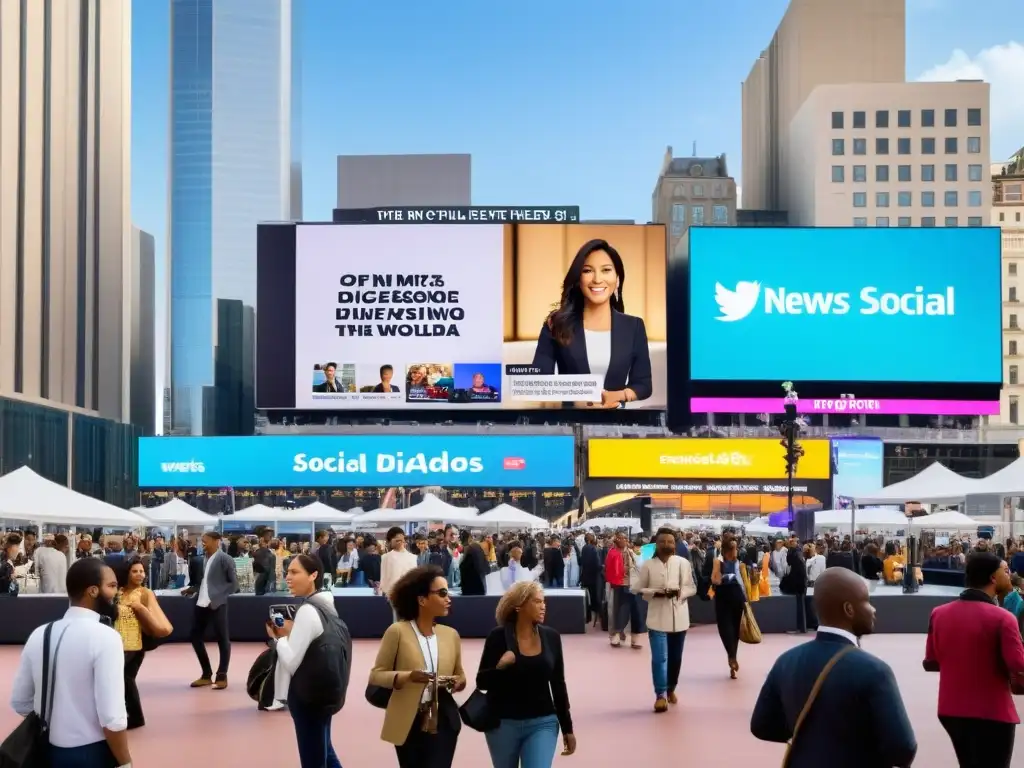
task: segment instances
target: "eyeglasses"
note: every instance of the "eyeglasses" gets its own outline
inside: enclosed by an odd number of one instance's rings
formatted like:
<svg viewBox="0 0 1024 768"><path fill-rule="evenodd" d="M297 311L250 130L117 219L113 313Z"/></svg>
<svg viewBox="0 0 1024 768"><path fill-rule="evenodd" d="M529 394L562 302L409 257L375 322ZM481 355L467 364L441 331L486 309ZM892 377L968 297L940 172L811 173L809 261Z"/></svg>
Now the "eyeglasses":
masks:
<svg viewBox="0 0 1024 768"><path fill-rule="evenodd" d="M437 590L431 590L429 594L435 594L439 597L443 599L447 598L449 595L449 588L442 588Z"/></svg>

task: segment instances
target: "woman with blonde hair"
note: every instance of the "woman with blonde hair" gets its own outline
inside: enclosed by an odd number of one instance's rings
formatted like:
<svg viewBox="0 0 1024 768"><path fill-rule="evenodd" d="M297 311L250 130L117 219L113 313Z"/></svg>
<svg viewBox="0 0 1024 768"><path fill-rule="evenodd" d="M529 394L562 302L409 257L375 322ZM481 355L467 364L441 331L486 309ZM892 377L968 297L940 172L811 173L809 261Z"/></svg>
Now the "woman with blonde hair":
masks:
<svg viewBox="0 0 1024 768"><path fill-rule="evenodd" d="M477 688L486 693L489 714L500 723L485 735L494 768L551 768L557 747L559 729L563 738L563 756L574 754L576 746L565 679L564 659L560 635L553 629L543 625L546 607L543 591L537 582L519 582L511 587L500 600L496 612L497 626L486 639L476 679Z"/></svg>

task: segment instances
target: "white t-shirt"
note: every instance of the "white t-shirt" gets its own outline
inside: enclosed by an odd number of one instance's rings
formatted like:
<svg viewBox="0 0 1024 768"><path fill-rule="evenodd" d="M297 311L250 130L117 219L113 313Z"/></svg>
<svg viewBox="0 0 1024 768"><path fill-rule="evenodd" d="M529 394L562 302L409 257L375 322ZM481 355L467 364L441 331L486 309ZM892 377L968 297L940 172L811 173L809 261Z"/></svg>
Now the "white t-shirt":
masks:
<svg viewBox="0 0 1024 768"><path fill-rule="evenodd" d="M438 650L437 637L436 633L426 636L423 635L415 623L411 623L417 638L425 663L425 667L424 671L430 674L436 674L437 670ZM421 703L429 703L431 697L430 690L430 686L425 686L421 699Z"/></svg>
<svg viewBox="0 0 1024 768"><path fill-rule="evenodd" d="M594 331L585 329L584 331L588 363L591 374L600 378L602 385L607 374L611 358L611 331Z"/></svg>

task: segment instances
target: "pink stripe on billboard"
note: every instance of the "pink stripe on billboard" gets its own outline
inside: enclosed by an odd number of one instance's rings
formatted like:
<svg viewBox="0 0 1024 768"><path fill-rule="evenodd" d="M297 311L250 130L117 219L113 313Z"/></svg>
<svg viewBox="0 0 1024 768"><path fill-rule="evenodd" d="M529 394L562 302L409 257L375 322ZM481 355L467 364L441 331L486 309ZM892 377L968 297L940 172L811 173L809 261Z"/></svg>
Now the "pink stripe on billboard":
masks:
<svg viewBox="0 0 1024 768"><path fill-rule="evenodd" d="M904 399L839 398L831 399L801 398L797 403L798 412L805 414L844 414L923 415L958 416L995 415L999 413L1000 403L996 401ZM784 413L783 398L696 397L691 399L691 411L695 413Z"/></svg>

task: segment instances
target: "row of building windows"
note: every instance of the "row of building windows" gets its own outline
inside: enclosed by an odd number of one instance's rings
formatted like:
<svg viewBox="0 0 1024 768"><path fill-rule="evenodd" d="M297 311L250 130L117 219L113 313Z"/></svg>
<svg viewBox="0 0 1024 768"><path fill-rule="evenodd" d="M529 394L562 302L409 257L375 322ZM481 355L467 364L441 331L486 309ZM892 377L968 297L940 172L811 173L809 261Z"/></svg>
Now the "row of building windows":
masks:
<svg viewBox="0 0 1024 768"><path fill-rule="evenodd" d="M674 187L673 192L673 197L685 197L689 196L697 198L701 198L705 197L705 185L701 183L695 183L689 188L685 185L679 184ZM726 196L726 186L722 183L715 183L711 188L711 197L720 199Z"/></svg>
<svg viewBox="0 0 1024 768"><path fill-rule="evenodd" d="M920 168L920 182L934 182L936 178L936 166L932 164L922 164ZM897 182L913 182L913 165L897 165ZM959 166L955 164L945 164L943 168L944 181L955 182L959 181ZM983 166L979 164L969 164L968 169L967 180L973 182L983 182ZM888 182L890 178L890 166L884 164L874 165L875 171L874 176L876 182ZM852 181L859 183L867 182L867 165L852 165ZM831 169L831 178L834 183L842 183L846 181L845 165L833 165Z"/></svg>
<svg viewBox="0 0 1024 768"><path fill-rule="evenodd" d="M705 219L706 207L702 205L688 206L681 204L672 204L672 222L685 224L687 220L687 208L690 212L690 224L699 226L706 223ZM728 213L728 205L713 205L711 223L717 225L725 225L729 224Z"/></svg>
<svg viewBox="0 0 1024 768"><path fill-rule="evenodd" d="M936 154L936 139L932 137L921 137L920 142L920 153L928 155ZM912 140L908 137L901 137L896 140L897 155L912 155ZM874 151L878 155L890 155L890 138L876 137ZM943 140L944 154L957 154L959 150L959 142L958 137L945 137ZM966 149L968 154L981 154L981 137L975 136L969 136L966 142ZM853 138L852 143L852 155L867 155L867 138ZM832 141L832 156L841 156L846 154L846 139L835 137Z"/></svg>
<svg viewBox="0 0 1024 768"><path fill-rule="evenodd" d="M909 191L901 191L896 193L897 207L913 207L913 193ZM943 206L948 207L957 207L959 203L959 192L950 190L943 193ZM982 192L978 190L972 190L967 193L967 207L982 207ZM925 207L935 207L935 192L923 190L920 194L920 206ZM890 192L875 192L875 207L890 207ZM867 192L853 192L853 207L860 208L867 207Z"/></svg>
<svg viewBox="0 0 1024 768"><path fill-rule="evenodd" d="M936 127L936 109L931 109L920 109L919 127L926 128ZM896 125L900 128L912 128L912 110L908 109L896 110ZM955 108L947 108L943 110L943 127L958 127L959 110ZM885 129L890 127L890 110L876 110L874 114L874 124L875 128ZM982 110L978 108L966 108L966 114L967 126L982 126ZM852 128L857 129L865 129L867 124L867 111L852 111ZM831 116L831 125L834 130L845 129L845 113L841 111L832 111Z"/></svg>
<svg viewBox="0 0 1024 768"><path fill-rule="evenodd" d="M1000 222L1005 222L1006 218L1005 217L1005 212L1001 211L1000 210L998 218ZM1021 222L1021 212L1019 211L1014 212L1015 218L1015 222Z"/></svg>
<svg viewBox="0 0 1024 768"><path fill-rule="evenodd" d="M890 217L886 216L875 217L874 226L879 227L890 227ZM919 227L936 227L936 217L921 217ZM948 216L944 218L944 227L959 227L959 218L955 216ZM896 227L913 227L912 217L905 217L898 217ZM983 227L982 217L967 217L967 227ZM868 217L853 217L853 227L868 227Z"/></svg>

